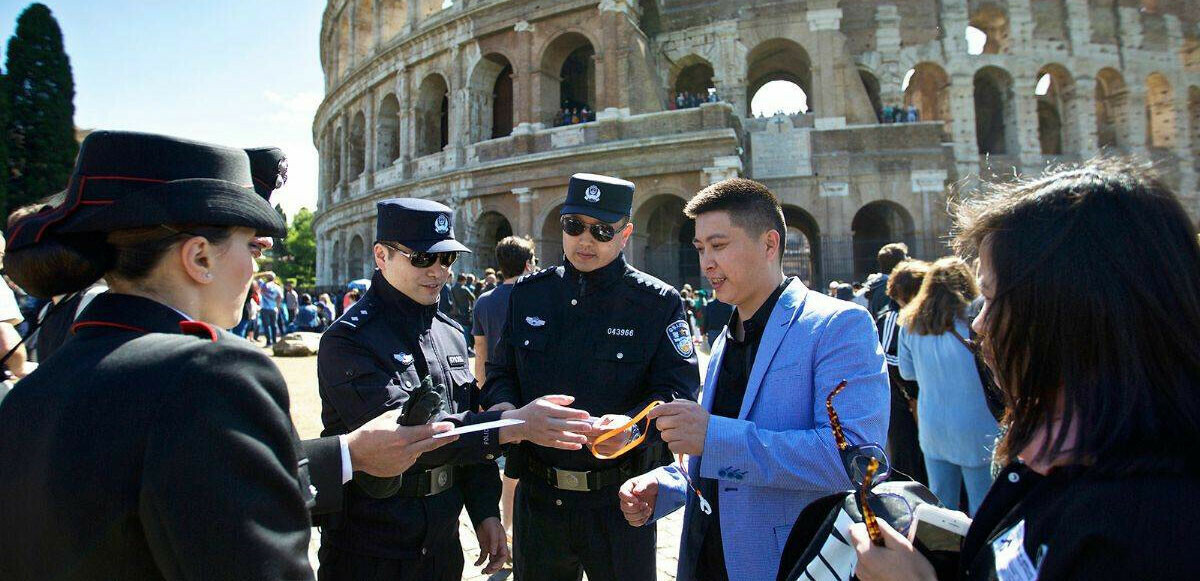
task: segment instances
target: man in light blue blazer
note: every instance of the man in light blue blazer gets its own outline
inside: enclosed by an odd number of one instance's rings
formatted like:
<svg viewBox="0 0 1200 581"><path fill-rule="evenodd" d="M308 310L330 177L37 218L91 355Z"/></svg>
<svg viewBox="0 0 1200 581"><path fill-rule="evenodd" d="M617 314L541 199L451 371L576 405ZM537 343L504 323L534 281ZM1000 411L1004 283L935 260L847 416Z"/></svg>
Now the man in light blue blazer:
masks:
<svg viewBox="0 0 1200 581"><path fill-rule="evenodd" d="M663 404L650 413L673 453L690 455L686 475L674 464L628 480L620 490L622 511L634 527L652 522L686 505L678 571L678 580L772 580L777 574L781 553L797 515L815 499L853 487L837 448L825 405L826 396L844 379L849 383L834 402L849 444L884 443L888 423L889 391L884 358L870 314L862 307L808 290L801 281L782 274L785 223L778 199L761 183L736 178L714 184L694 196L684 212L696 221L696 246L704 276L712 283L718 299L736 306L731 322L713 347L701 403L679 401Z"/></svg>

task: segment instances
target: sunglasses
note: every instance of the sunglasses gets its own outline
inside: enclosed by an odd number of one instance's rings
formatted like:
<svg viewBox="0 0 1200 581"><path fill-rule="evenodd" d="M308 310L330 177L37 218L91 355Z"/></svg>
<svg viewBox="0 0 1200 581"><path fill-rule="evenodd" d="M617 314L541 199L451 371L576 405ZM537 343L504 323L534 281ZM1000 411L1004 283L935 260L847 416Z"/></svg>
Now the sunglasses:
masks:
<svg viewBox="0 0 1200 581"><path fill-rule="evenodd" d="M575 217L571 216L562 216L560 220L563 232L568 235L573 237L581 235L585 230L590 231L592 237L599 242L609 242L614 238L617 231L624 228L624 223L620 224L619 227L604 223L587 224Z"/></svg>
<svg viewBox="0 0 1200 581"><path fill-rule="evenodd" d="M833 405L833 398L847 386L847 380L842 380L826 398L826 407L830 423L845 469L853 484L861 485L867 477L868 470L872 462L876 463L876 470L871 474L879 483L890 477L891 469L885 452L879 444L873 443L858 445L851 445L846 438L838 415Z"/></svg>
<svg viewBox="0 0 1200 581"><path fill-rule="evenodd" d="M379 243L395 251L409 260L412 265L417 268L427 268L440 261L443 266L449 267L458 259L459 251L435 252L406 252L393 244L381 241Z"/></svg>

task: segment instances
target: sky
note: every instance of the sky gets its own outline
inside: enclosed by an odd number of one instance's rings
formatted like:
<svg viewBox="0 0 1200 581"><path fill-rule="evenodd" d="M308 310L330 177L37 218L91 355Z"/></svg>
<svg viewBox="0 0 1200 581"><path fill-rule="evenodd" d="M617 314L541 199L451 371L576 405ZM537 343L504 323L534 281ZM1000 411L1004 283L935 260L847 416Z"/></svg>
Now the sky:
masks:
<svg viewBox="0 0 1200 581"><path fill-rule="evenodd" d="M312 119L325 91L319 59L319 32L324 0L167 0L160 2L124 0L45 0L62 29L75 80L75 124L80 128L133 130L167 134L238 147L277 146L289 156L288 184L271 198L291 217L301 207L316 208L318 165L312 138ZM20 13L30 4L26 1L0 0L0 28L5 52Z"/></svg>

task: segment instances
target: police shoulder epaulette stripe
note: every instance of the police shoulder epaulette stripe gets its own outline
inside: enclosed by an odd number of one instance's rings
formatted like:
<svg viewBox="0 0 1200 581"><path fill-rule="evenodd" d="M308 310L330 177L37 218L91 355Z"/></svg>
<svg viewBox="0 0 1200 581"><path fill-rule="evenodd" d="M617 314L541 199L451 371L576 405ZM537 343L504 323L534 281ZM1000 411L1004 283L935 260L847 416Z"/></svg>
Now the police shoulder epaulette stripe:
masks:
<svg viewBox="0 0 1200 581"><path fill-rule="evenodd" d="M360 300L349 308L335 321L335 325L339 323L355 328L366 321L374 310L374 301L368 300Z"/></svg>
<svg viewBox="0 0 1200 581"><path fill-rule="evenodd" d="M184 334L206 339L212 342L218 341L219 334L216 328L204 322L198 321L181 321L179 324L181 330Z"/></svg>
<svg viewBox="0 0 1200 581"><path fill-rule="evenodd" d="M668 296L674 288L657 278L636 269L632 269L631 271L627 272L624 278L630 286L662 296Z"/></svg>
<svg viewBox="0 0 1200 581"><path fill-rule="evenodd" d="M444 322L451 325L455 327L461 331L463 328L461 324L454 320L450 316L440 311L436 311L436 317Z"/></svg>
<svg viewBox="0 0 1200 581"><path fill-rule="evenodd" d="M514 284L519 285L542 279L548 276L552 273L556 273L559 267L554 267L541 270L531 273L523 275Z"/></svg>

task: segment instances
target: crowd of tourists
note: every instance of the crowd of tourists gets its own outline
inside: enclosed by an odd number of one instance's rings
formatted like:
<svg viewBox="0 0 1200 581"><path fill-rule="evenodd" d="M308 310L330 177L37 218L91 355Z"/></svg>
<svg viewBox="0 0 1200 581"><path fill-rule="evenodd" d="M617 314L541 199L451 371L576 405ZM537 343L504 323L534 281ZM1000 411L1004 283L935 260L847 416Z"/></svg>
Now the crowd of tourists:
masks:
<svg viewBox="0 0 1200 581"><path fill-rule="evenodd" d="M0 286L0 344L7 375L0 404L0 579L312 579L308 549L314 525L321 530L317 579L461 579L466 565L457 522L465 509L481 552L474 566L526 580L654 580L659 519L683 510L676 575L680 580L1151 579L1187 577L1197 536L1200 421L1200 238L1177 193L1142 165L1103 159L1000 185L954 208L953 254L925 262L896 242L878 250L878 271L860 285L836 283L821 293L783 271L786 226L780 200L762 183L734 177L703 188L686 205L705 289L674 288L627 263L623 251L633 235L633 182L584 172L569 177L560 211L563 264L541 265L530 239L510 236L479 262L499 265L478 275L451 270L468 248L454 237L454 212L430 199L394 198L377 202L373 277L338 296L306 294L255 265L287 227L268 199L282 181L283 153L273 147L244 150L157 135L96 130L83 141L69 190L12 213L2 265L14 288L48 302L22 314L16 294ZM322 331L316 369L322 436L298 439L283 376L252 336L270 343L290 328ZM701 382L699 346L710 352Z"/></svg>

